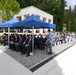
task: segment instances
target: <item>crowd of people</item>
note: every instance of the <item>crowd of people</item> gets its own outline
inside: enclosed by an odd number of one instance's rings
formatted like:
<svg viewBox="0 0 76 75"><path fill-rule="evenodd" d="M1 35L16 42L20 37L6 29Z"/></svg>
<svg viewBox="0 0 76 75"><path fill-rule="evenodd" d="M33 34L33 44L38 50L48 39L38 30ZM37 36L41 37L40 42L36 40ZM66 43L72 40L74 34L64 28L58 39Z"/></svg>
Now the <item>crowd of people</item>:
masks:
<svg viewBox="0 0 76 75"><path fill-rule="evenodd" d="M65 43L72 41L76 38L76 37L75 33L64 33L56 32L52 32L49 30L48 29L49 34L48 35L44 35L38 34L40 35L34 35L34 48L37 49L45 50L46 46L48 46L46 47L50 50L46 52L49 54L52 54L52 46L54 46ZM25 35L12 34L10 35L10 39L9 46L10 50L14 51L21 52L22 56L24 54L26 54L26 56L30 56L30 54L32 51L32 35L27 35L23 34ZM8 35L6 34L5 33L1 41L0 42L0 43L4 45L8 45Z"/></svg>

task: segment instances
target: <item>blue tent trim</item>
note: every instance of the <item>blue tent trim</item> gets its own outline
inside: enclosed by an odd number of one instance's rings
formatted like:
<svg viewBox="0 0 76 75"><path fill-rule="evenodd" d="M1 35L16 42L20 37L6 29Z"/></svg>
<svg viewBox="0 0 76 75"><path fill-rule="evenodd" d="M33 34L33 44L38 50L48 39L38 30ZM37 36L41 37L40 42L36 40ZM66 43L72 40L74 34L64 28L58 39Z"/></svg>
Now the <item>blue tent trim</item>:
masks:
<svg viewBox="0 0 76 75"><path fill-rule="evenodd" d="M0 24L0 28L6 28L10 27L15 23L19 22L20 21L15 18L12 19L4 23Z"/></svg>
<svg viewBox="0 0 76 75"><path fill-rule="evenodd" d="M37 27L40 26L38 27L49 28L56 28L56 24L51 24L43 21L33 14L32 15L28 17L28 18L23 20L23 21L15 23L11 26L11 28L16 27L24 27L37 26Z"/></svg>
<svg viewBox="0 0 76 75"><path fill-rule="evenodd" d="M56 28L56 24L51 24L43 21L33 14L32 15L28 17L28 18L23 20L19 22L18 20L14 18L6 22L1 24L0 27L1 28L22 28L26 27L29 28L33 26L36 27L49 28Z"/></svg>

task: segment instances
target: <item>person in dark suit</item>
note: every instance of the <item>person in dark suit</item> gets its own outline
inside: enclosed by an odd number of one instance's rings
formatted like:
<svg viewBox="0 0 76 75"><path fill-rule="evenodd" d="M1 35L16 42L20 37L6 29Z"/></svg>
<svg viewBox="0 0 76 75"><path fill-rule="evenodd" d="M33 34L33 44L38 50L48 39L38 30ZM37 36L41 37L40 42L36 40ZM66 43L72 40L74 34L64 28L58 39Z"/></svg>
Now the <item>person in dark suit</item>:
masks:
<svg viewBox="0 0 76 75"><path fill-rule="evenodd" d="M4 34L3 40L3 44L4 46L8 44L8 34Z"/></svg>
<svg viewBox="0 0 76 75"><path fill-rule="evenodd" d="M16 44L19 40L19 37L16 33L14 36L15 42Z"/></svg>
<svg viewBox="0 0 76 75"><path fill-rule="evenodd" d="M11 36L9 44L9 48L12 50L15 50L15 41L14 36Z"/></svg>
<svg viewBox="0 0 76 75"><path fill-rule="evenodd" d="M29 39L27 45L26 43L25 47L28 47L26 54L26 58L28 56L30 56L30 54L32 51L32 37L33 36L29 35Z"/></svg>
<svg viewBox="0 0 76 75"><path fill-rule="evenodd" d="M21 51L22 47L23 40L22 35L19 35L19 39L17 43L15 43L16 51Z"/></svg>
<svg viewBox="0 0 76 75"><path fill-rule="evenodd" d="M27 45L29 40L29 36L27 34L25 38L25 39L22 45L22 50L21 51L22 55L26 53L27 49L28 48L24 46Z"/></svg>
<svg viewBox="0 0 76 75"><path fill-rule="evenodd" d="M15 44L18 42L19 39L17 34L14 34L13 36L10 37L10 46L11 46L10 48L13 47L13 50L15 50L16 51L16 47ZM13 37L13 38L12 38ZM12 42L13 42L13 43ZM11 45L12 44L12 45ZM12 46L13 45L13 46Z"/></svg>

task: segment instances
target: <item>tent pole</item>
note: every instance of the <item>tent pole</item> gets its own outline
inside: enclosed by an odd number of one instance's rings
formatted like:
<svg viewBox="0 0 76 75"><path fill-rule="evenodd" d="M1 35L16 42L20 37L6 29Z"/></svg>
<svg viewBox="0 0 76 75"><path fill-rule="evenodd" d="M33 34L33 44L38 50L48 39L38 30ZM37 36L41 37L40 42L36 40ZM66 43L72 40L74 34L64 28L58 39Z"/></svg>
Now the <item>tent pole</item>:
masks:
<svg viewBox="0 0 76 75"><path fill-rule="evenodd" d="M9 47L10 37L10 33L9 35L10 31L10 28L8 26L8 49Z"/></svg>
<svg viewBox="0 0 76 75"><path fill-rule="evenodd" d="M32 51L34 54L34 26L32 26Z"/></svg>

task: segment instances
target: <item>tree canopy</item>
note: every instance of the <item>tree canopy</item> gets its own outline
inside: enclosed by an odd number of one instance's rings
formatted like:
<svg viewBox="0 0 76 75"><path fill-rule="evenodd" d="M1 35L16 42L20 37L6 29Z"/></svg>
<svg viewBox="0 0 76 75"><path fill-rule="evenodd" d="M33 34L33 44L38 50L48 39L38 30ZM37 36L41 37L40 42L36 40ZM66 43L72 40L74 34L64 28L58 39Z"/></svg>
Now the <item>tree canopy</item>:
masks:
<svg viewBox="0 0 76 75"><path fill-rule="evenodd" d="M15 0L0 0L0 13L3 19L6 20L11 20L9 19L13 18L14 14L17 14L20 10L20 4Z"/></svg>
<svg viewBox="0 0 76 75"><path fill-rule="evenodd" d="M64 24L66 27L66 31L68 31L75 32L76 30L76 5L73 10L72 8L71 10L71 6L69 6L69 9L65 9L66 5L66 0L0 0L0 8L1 12L0 10L2 16L4 20L8 20L12 18L14 15L15 14L17 14L20 10L20 8L24 8L32 5L52 15L53 15L54 19L54 23L57 25L56 30L57 31L63 31Z"/></svg>
<svg viewBox="0 0 76 75"><path fill-rule="evenodd" d="M64 10L66 5L66 1L64 0L17 0L20 4L20 6L21 8L33 5L34 6L38 7L38 8L43 10L44 11L48 12L48 13L53 15L54 17L54 22L57 26L56 30L58 31L62 31L63 30L64 18ZM24 4L25 4L25 5L24 6Z"/></svg>

